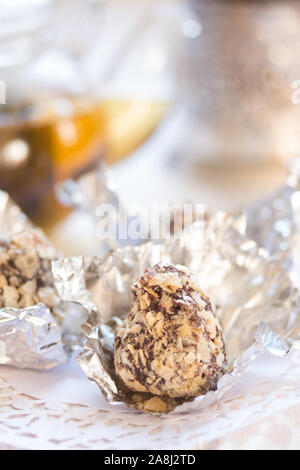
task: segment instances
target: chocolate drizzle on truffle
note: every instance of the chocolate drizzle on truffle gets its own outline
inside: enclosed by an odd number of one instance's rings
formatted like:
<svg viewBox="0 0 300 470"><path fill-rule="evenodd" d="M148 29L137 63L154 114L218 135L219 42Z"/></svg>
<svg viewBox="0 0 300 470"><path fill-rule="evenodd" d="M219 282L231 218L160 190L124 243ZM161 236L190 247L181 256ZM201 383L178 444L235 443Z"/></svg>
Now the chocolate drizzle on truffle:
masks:
<svg viewBox="0 0 300 470"><path fill-rule="evenodd" d="M117 330L115 338L115 368L118 375L129 389L138 392L147 392L155 395L168 396L173 398L182 397L193 397L216 389L218 379L224 374L226 363L224 342L220 326L214 314L210 300L200 289L190 272L183 266L168 264L159 264L148 270L133 285L134 301L132 309L122 326Z"/></svg>

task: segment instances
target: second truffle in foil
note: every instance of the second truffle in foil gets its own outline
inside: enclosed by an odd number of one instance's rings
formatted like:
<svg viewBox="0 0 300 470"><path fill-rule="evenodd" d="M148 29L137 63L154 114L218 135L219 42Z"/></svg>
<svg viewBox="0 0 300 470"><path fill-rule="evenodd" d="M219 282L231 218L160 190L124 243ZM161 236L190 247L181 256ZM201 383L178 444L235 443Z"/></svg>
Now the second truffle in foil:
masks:
<svg viewBox="0 0 300 470"><path fill-rule="evenodd" d="M155 395L174 397L193 397L216 389L219 378L224 374L226 363L224 342L220 325L214 313L209 299L200 289L190 272L184 266L167 264L159 264L148 270L138 279L133 288L134 298L134 303L131 311L121 327L116 331L114 355L116 373L130 390L138 392L147 392Z"/></svg>
<svg viewBox="0 0 300 470"><path fill-rule="evenodd" d="M40 302L46 305L53 312L54 307L58 302L58 298L54 286L51 270L51 261L57 257L56 251L40 230L36 229L28 229L0 239L0 308L17 308L19 309L34 305Z"/></svg>

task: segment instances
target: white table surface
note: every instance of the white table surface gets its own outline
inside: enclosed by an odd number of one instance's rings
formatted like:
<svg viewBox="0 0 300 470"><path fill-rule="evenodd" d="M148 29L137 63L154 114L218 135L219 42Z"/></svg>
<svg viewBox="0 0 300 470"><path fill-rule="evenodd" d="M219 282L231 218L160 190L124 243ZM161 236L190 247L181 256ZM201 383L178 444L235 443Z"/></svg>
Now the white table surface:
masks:
<svg viewBox="0 0 300 470"><path fill-rule="evenodd" d="M288 358L275 358L266 353L249 367L232 390L225 395L219 403L187 416L183 413L172 414L161 417L134 412L121 405L113 406L105 402L96 385L86 379L74 360L49 372L20 371L4 366L0 367L0 448L35 449L232 449L283 449L299 448L300 388L296 385L300 370L299 365L292 364Z"/></svg>

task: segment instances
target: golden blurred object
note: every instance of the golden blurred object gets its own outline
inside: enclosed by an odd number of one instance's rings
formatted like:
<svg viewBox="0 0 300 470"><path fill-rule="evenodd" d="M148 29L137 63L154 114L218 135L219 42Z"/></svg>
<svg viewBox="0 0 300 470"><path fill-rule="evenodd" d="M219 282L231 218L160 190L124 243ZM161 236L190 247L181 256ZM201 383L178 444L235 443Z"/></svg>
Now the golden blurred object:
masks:
<svg viewBox="0 0 300 470"><path fill-rule="evenodd" d="M7 191L30 217L37 223L47 229L65 216L70 211L59 205L54 196L54 187L56 183L67 178L75 178L95 167L103 156L110 165L125 157L138 147L155 129L169 108L166 103L133 100L123 101L106 100L100 102L76 101L65 98L60 98L44 107L38 117L27 118L24 110L15 116L15 110L11 111L9 124L0 126L0 188Z"/></svg>
<svg viewBox="0 0 300 470"><path fill-rule="evenodd" d="M165 115L169 107L168 103L136 100L128 101L107 101L102 102L102 110L105 116L105 137L107 148L105 158L108 164L113 164L130 154L132 152L147 139L156 128Z"/></svg>

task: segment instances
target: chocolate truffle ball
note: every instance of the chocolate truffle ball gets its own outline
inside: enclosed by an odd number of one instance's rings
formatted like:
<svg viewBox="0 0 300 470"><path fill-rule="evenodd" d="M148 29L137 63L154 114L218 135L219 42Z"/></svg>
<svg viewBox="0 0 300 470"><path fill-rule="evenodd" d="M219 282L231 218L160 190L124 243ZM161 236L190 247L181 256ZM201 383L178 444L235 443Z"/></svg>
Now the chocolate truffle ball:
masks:
<svg viewBox="0 0 300 470"><path fill-rule="evenodd" d="M9 237L0 239L0 308L6 307L13 308L22 308L34 305L39 302L43 303L51 309L58 303L58 298L54 286L51 271L51 260L57 257L56 251L39 229L32 229L16 233Z"/></svg>
<svg viewBox="0 0 300 470"><path fill-rule="evenodd" d="M193 397L216 389L219 378L224 374L226 363L224 342L220 325L214 313L210 300L200 289L192 274L184 266L160 263L145 272L133 286L134 300L132 308L128 316L116 332L114 348L114 360L116 373L130 390L172 397Z"/></svg>

